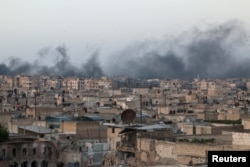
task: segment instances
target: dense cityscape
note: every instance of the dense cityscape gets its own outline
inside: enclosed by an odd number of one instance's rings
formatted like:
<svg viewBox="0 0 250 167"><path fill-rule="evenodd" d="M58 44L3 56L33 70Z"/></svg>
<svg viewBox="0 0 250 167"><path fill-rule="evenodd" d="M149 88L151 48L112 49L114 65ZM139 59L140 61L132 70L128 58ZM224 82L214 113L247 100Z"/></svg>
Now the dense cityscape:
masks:
<svg viewBox="0 0 250 167"><path fill-rule="evenodd" d="M150 166L163 165L167 166L190 165L207 165L207 150L250 150L249 142L250 138L250 110L250 79L243 78L221 79L202 79L198 76L191 80L167 79L137 79L125 76L121 77L84 78L37 75L33 76L23 75L9 76L3 74L0 78L0 95L1 143L0 147L1 153L0 166L25 167L60 167L67 166L71 167L86 166ZM4 137L4 130L8 130L8 136Z"/></svg>
<svg viewBox="0 0 250 167"><path fill-rule="evenodd" d="M207 1L195 0L120 0L108 0L102 1L88 0L80 1L58 0L10 0L6 1L0 0L0 140L0 167L198 167L250 167L250 18L250 1L226 0L211 0Z"/></svg>

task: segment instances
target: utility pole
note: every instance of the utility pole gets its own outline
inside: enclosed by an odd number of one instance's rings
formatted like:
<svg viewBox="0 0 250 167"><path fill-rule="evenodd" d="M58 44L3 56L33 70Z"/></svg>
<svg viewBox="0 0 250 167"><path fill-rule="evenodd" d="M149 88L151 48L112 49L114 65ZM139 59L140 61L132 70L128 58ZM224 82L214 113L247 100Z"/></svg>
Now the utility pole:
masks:
<svg viewBox="0 0 250 167"><path fill-rule="evenodd" d="M35 87L35 91L34 95L35 99L34 108L35 116L36 126L37 124L37 114L36 111L37 113L36 108L36 92L37 94L36 89Z"/></svg>
<svg viewBox="0 0 250 167"><path fill-rule="evenodd" d="M140 94L140 121L142 127L142 94Z"/></svg>
<svg viewBox="0 0 250 167"><path fill-rule="evenodd" d="M142 94L140 94L140 123L141 123L140 127L142 128ZM141 136L140 137L140 151L141 149ZM141 133L139 134L141 135Z"/></svg>

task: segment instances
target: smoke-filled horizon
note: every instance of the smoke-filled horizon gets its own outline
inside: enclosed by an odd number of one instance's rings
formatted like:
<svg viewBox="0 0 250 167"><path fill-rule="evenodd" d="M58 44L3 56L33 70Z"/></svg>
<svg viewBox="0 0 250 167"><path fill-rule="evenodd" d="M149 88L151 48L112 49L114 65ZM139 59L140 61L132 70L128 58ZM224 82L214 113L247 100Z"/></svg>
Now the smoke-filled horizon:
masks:
<svg viewBox="0 0 250 167"><path fill-rule="evenodd" d="M63 76L72 76L95 77L99 77L104 75L104 73L101 68L98 62L98 50L94 52L88 60L84 63L82 63L81 67L77 67L72 64L65 45L61 45L55 48L51 48L47 47L40 50L38 52L39 57L32 63L27 61L23 61L23 60L19 58L15 58L11 57L8 63L0 63L0 75L15 75L19 74L36 75L47 75L54 76L52 75ZM53 62L48 62L42 63L42 59L47 59L51 61ZM52 64L50 65L44 65L46 64Z"/></svg>
<svg viewBox="0 0 250 167"><path fill-rule="evenodd" d="M26 74L30 75L37 74L52 75L71 76L94 77L98 77L106 75L110 76L117 75L115 76L124 75L140 78L169 78L192 79L198 75L203 78L233 78L250 77L250 47L248 31L245 28L243 23L237 20L233 20L220 25L208 26L204 29L196 28L176 36L167 36L163 39L159 40L149 40L142 42L138 42L127 47L111 56L107 57L106 61L100 60L101 54L99 50L96 51L79 67L74 66L70 59L65 44L54 48L44 48L38 51L38 57L33 63L25 61L19 58L10 58L9 63L0 63L0 75L9 75ZM46 58L52 59L50 65L43 64L39 63Z"/></svg>

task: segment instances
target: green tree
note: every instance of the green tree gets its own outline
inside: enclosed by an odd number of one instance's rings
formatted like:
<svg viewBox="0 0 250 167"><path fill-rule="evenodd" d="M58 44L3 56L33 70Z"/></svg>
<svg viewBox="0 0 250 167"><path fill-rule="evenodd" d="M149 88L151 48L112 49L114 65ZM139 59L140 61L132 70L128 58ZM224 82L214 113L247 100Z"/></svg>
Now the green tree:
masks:
<svg viewBox="0 0 250 167"><path fill-rule="evenodd" d="M9 136L9 133L7 129L1 124L0 125L0 142L4 142L4 141L8 140Z"/></svg>

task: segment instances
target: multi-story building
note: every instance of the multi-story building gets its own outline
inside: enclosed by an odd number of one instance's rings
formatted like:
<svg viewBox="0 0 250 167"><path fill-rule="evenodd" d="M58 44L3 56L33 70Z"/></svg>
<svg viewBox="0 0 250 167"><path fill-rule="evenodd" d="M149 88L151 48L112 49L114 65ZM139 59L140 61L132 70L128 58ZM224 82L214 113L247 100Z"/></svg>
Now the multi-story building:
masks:
<svg viewBox="0 0 250 167"><path fill-rule="evenodd" d="M29 76L22 75L18 75L14 77L14 87L20 88L24 88L28 89L32 87L32 81L31 81Z"/></svg>
<svg viewBox="0 0 250 167"><path fill-rule="evenodd" d="M112 87L112 80L109 79L105 77L106 78L98 79L85 79L84 84L84 86L85 90L96 89L96 90L100 90L111 89Z"/></svg>
<svg viewBox="0 0 250 167"><path fill-rule="evenodd" d="M70 90L78 90L79 86L78 88L79 84L79 78L71 77L67 78L66 77L63 81L63 87L64 87Z"/></svg>
<svg viewBox="0 0 250 167"><path fill-rule="evenodd" d="M8 141L1 143L0 148L1 152L0 157L1 157L1 161L5 160L5 162L10 165L8 166L15 167L49 167L49 165L56 165L59 159L56 156L56 147L52 142L46 141L40 141L35 138L36 137L21 136L23 137L16 136L18 137L13 137L8 140Z"/></svg>

